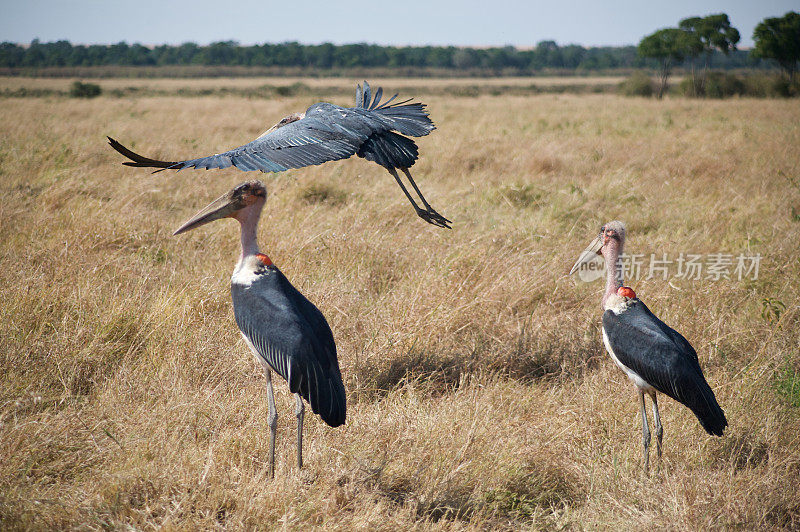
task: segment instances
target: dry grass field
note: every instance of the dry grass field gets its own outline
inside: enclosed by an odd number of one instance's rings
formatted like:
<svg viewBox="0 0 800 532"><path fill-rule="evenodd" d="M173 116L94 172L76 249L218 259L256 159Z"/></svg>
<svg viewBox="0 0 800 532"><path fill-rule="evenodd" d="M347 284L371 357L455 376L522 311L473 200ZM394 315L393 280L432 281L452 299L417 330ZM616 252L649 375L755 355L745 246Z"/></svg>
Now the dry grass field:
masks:
<svg viewBox="0 0 800 532"><path fill-rule="evenodd" d="M404 530L800 528L800 107L795 100L660 101L603 95L492 96L449 98L422 90L412 95L427 103L438 130L419 141L422 156L412 172L434 207L455 222L451 231L431 227L417 218L388 173L358 158L262 177L270 191L259 234L263 250L327 316L337 342L349 405L347 425L332 430L311 414L305 417L305 468L295 470L293 400L283 382L276 382L279 419L276 479L266 478L268 439L264 375L242 342L233 320L228 281L238 253L238 228L233 221L219 222L176 238L170 235L189 216L235 184L258 175L231 170L151 174L126 167L104 141L107 133L147 155L171 158L214 153L251 139L289 112L305 109L315 97L260 99L201 97L0 99L0 529L273 529ZM636 279L628 282L655 313L690 339L730 423L724 438L709 437L688 409L667 398L660 401L666 445L660 474L642 475L639 409L632 386L604 352L599 332L601 283L580 283L565 274L603 222L617 218L628 222L627 253L761 254L758 279Z"/></svg>

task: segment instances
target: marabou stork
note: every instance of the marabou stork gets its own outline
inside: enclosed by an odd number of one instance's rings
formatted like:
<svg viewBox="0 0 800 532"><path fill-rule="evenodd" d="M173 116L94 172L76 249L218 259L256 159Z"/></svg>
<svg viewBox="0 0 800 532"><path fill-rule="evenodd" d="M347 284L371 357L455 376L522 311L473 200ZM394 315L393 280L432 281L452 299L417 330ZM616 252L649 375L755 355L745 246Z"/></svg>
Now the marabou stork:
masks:
<svg viewBox="0 0 800 532"><path fill-rule="evenodd" d="M409 171L418 157L418 148L414 141L402 135L418 137L429 134L435 128L423 103L408 103L411 99L392 103L397 94L381 104L382 88L377 89L373 98L369 85L365 80L363 89L357 84L355 107L346 108L328 103L316 103L302 113L294 113L284 118L253 141L220 154L181 161L161 161L139 155L108 136L110 146L129 159L124 165L136 167L160 168L153 173L169 169L180 170L186 168L222 169L232 166L244 171L279 172L292 168L299 168L347 158L356 155L383 166L392 175L411 203L419 217L436 226L449 228L450 221L431 207L418 188ZM400 169L406 176L425 208L418 207L395 170Z"/></svg>
<svg viewBox="0 0 800 532"><path fill-rule="evenodd" d="M335 343L331 330L322 313L295 288L265 254L261 253L257 241L257 228L259 217L267 197L266 187L259 180L240 184L210 204L175 231L175 236L221 218L234 218L240 222L242 253L231 279L231 291L236 322L246 343L264 368L268 395L268 424L270 431L270 450L269 475L274 478L275 446L277 415L271 377L271 369L281 375L288 383L290 391L296 395L297 437L297 455L298 467L302 467L302 433L304 414L304 399L309 402L313 411L332 427L344 424L346 413L346 395L338 363Z"/></svg>
<svg viewBox="0 0 800 532"><path fill-rule="evenodd" d="M654 427L657 440L657 453L660 463L663 433L656 396L656 391L665 394L688 407L696 416L705 430L711 435L722 436L727 420L702 372L696 351L682 335L659 320L637 296L632 289L623 285L617 262L625 244L625 225L619 221L612 221L601 227L599 234L582 254L570 272L574 273L581 265L602 254L607 268L606 288L602 300L602 326L603 342L611 358L635 384L640 396L643 439L644 470L648 472L650 439L644 395L650 395L653 405Z"/></svg>

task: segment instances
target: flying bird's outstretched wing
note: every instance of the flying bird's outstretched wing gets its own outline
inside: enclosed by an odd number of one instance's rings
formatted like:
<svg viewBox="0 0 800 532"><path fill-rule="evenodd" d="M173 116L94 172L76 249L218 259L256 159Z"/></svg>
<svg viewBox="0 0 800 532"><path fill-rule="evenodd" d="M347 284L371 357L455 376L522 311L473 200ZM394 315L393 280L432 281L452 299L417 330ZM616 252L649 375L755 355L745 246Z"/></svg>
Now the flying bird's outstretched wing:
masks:
<svg viewBox="0 0 800 532"><path fill-rule="evenodd" d="M416 144L391 132L396 131L402 135L423 136L435 129L422 103L392 102L397 95L381 105L382 89L378 89L373 100L369 86L365 81L363 90L357 86L356 108L345 108L327 103L314 104L303 114L288 117L251 142L220 154L180 161L164 161L149 158L136 153L109 137L110 146L130 160L122 163L129 166L179 170L187 168L221 169L233 166L245 171L278 172L347 158L359 154L386 166L383 161L405 167L411 166L417 157ZM383 150L375 156L373 144L385 139Z"/></svg>
<svg viewBox="0 0 800 532"><path fill-rule="evenodd" d="M260 170L264 172L278 172L293 168L298 168L346 158L354 155L363 141L360 136L350 133L351 129L326 119L332 110L318 104L307 110L305 117L272 130L249 143L225 152L209 156L175 162L154 160L137 154L126 148L114 139L108 138L111 147L133 161L122 163L129 166L148 167L179 170L186 168L222 169L234 166L244 171Z"/></svg>

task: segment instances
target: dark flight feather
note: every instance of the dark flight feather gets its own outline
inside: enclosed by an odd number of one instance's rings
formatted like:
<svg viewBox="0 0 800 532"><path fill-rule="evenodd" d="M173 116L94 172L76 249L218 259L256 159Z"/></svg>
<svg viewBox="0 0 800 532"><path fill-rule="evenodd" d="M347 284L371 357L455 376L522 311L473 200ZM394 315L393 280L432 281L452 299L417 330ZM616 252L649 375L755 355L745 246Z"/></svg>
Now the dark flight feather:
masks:
<svg viewBox="0 0 800 532"><path fill-rule="evenodd" d="M277 268L270 266L249 286L233 283L231 287L235 318L238 326L269 366L286 380L292 393L299 393L311 406L313 412L317 414L329 425L334 427L344 424L346 416L346 396L337 357L335 343L329 325L320 311L293 286Z"/></svg>
<svg viewBox="0 0 800 532"><path fill-rule="evenodd" d="M158 168L157 172L169 169L181 170L186 168L221 169L233 166L244 171L280 172L292 168L299 168L347 158L356 155L373 160L388 168L409 168L416 160L418 151L415 142L400 135L423 136L435 129L423 104L402 102L391 104L396 95L383 104L379 103L383 93L380 88L376 91L374 99L370 101L372 93L368 83L364 81L364 87L358 86L356 92L356 108L345 108L327 103L314 104L307 109L304 117L281 126L249 143L219 154L180 161L161 161L137 154L114 139L108 137L110 146L130 160L122 163L129 166Z"/></svg>
<svg viewBox="0 0 800 532"><path fill-rule="evenodd" d="M603 315L602 323L612 350L621 363L633 371L654 388L690 408L708 433L721 436L727 424L726 418L702 372L696 351L682 335L662 322L639 299L634 299L628 309L618 314L608 309Z"/></svg>

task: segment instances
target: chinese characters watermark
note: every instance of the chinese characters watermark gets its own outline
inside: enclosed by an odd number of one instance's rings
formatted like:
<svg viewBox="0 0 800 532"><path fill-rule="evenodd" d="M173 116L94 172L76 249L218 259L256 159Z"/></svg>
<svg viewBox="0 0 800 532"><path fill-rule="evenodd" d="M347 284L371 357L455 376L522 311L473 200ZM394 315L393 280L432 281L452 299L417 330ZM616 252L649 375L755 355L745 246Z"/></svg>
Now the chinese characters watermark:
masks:
<svg viewBox="0 0 800 532"><path fill-rule="evenodd" d="M618 272L622 279L628 280L651 279L677 279L718 281L723 279L728 280L758 279L761 257L760 253L754 255L722 253L701 254L681 253L673 259L664 254L659 255L652 253L648 256L644 254L621 255L617 262ZM606 276L605 260L599 255L581 264L577 272L579 279L585 282L591 282Z"/></svg>

